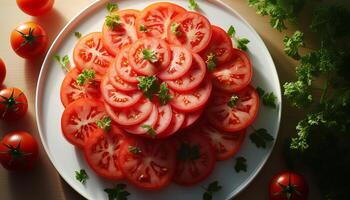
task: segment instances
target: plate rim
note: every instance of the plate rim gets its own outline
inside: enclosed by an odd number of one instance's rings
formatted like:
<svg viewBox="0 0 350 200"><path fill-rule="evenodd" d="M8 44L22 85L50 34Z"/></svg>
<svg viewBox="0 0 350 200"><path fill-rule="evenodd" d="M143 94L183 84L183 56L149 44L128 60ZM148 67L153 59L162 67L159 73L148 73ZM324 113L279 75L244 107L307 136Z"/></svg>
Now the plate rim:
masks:
<svg viewBox="0 0 350 200"><path fill-rule="evenodd" d="M81 190L68 178L55 166L57 166L52 156L44 139L41 121L39 114L42 111L40 107L43 98L39 98L43 92L44 83L47 77L43 76L47 73L48 69L48 65L55 49L61 38L66 32L70 30L69 28L79 22L84 16L84 14L88 15L92 11L99 8L103 4L109 1L107 0L95 0L89 4L70 19L62 29L57 35L51 45L47 52L41 67L37 82L35 96L35 110L36 124L39 132L40 140L49 159L52 164L58 173L69 186L86 199L90 199L90 196L86 192ZM267 160L271 157L272 152L274 148L279 134L280 128L282 109L282 102L281 87L279 77L277 71L276 66L273 60L270 52L265 43L260 36L252 26L248 23L244 17L243 17L234 9L221 0L209 0L209 3L216 4L226 9L231 12L239 18L249 29L253 34L257 36L257 40L263 44L263 48L268 52L268 60L273 67L274 73L278 76L276 76L278 84L277 87L278 94L276 95L279 102L277 118L277 136L269 148L267 153L259 166L252 172L250 176L229 194L229 200L235 197L250 185L257 175L261 172L262 168L266 165ZM116 2L120 0L113 1Z"/></svg>

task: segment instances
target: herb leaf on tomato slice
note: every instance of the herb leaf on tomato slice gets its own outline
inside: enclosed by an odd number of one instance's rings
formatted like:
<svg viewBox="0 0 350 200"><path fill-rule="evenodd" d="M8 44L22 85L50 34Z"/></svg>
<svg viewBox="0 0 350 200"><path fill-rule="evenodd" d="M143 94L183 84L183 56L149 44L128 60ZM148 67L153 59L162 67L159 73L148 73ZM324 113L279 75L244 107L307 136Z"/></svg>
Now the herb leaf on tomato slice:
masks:
<svg viewBox="0 0 350 200"><path fill-rule="evenodd" d="M156 133L154 129L153 130L152 126L144 124L145 125L141 125L142 128L147 129L147 133L153 138L157 137L156 136Z"/></svg>
<svg viewBox="0 0 350 200"><path fill-rule="evenodd" d="M246 172L247 170L247 162L246 158L245 158L241 156L239 157L237 157L236 160L235 169L238 174L241 170L242 171Z"/></svg>
<svg viewBox="0 0 350 200"><path fill-rule="evenodd" d="M89 177L85 170L83 169L78 170L80 171L75 171L75 176L76 180L77 180L83 184L85 184L87 180Z"/></svg>
<svg viewBox="0 0 350 200"><path fill-rule="evenodd" d="M78 85L82 86L83 85L89 82L92 82L94 79L96 74L94 70L92 69L84 69L81 74L79 74L76 81Z"/></svg>
<svg viewBox="0 0 350 200"><path fill-rule="evenodd" d="M151 100L152 100L154 95L159 91L159 84L158 80L156 76L141 76L137 77L138 82L139 80L138 87L139 89L143 91L144 96L145 96Z"/></svg>
<svg viewBox="0 0 350 200"><path fill-rule="evenodd" d="M158 62L157 53L155 51L146 49L144 49L142 50L143 58L146 60L152 63L154 63Z"/></svg>
<svg viewBox="0 0 350 200"><path fill-rule="evenodd" d="M256 130L252 133L251 133L249 137L252 142L258 147L256 148L266 148L268 142L270 142L274 140L273 136L270 135L266 129L262 128Z"/></svg>
<svg viewBox="0 0 350 200"><path fill-rule="evenodd" d="M238 102L239 98L237 95L232 95L230 99L227 104L228 106L232 108L235 107Z"/></svg>
<svg viewBox="0 0 350 200"><path fill-rule="evenodd" d="M127 200L127 196L131 195L130 194L129 192L125 190L126 188L126 184L118 184L113 188L107 188L103 190L108 194L108 199L111 200Z"/></svg>
<svg viewBox="0 0 350 200"><path fill-rule="evenodd" d="M169 90L166 83L164 81L161 85L160 83L160 88L158 98L162 105L166 105L173 97L169 92Z"/></svg>
<svg viewBox="0 0 350 200"><path fill-rule="evenodd" d="M102 119L97 121L96 123L98 127L102 129L106 132L108 132L111 128L111 122L112 122L110 117L105 117Z"/></svg>
<svg viewBox="0 0 350 200"><path fill-rule="evenodd" d="M118 5L114 3L108 2L106 6L106 9L109 10L107 11L111 13L112 12L116 10L118 10Z"/></svg>
<svg viewBox="0 0 350 200"><path fill-rule="evenodd" d="M217 59L215 54L214 53L210 53L207 55L207 59L206 61L208 70L211 71L212 71L216 68L217 64Z"/></svg>
<svg viewBox="0 0 350 200"><path fill-rule="evenodd" d="M128 149L129 152L135 154L140 154L142 152L140 148L136 146L129 146Z"/></svg>
<svg viewBox="0 0 350 200"><path fill-rule="evenodd" d="M178 23L173 23L171 26L171 32L178 36L181 36L182 32L178 30L180 26L180 24Z"/></svg>
<svg viewBox="0 0 350 200"><path fill-rule="evenodd" d="M141 24L139 28L140 31L145 33L149 31L148 30L145 26L146 25Z"/></svg>

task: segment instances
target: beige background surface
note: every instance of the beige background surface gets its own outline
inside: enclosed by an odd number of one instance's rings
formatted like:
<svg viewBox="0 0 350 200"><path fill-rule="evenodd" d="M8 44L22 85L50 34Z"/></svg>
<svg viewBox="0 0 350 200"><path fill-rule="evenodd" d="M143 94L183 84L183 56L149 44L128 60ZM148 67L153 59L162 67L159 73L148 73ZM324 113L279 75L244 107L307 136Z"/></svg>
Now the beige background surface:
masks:
<svg viewBox="0 0 350 200"><path fill-rule="evenodd" d="M57 34L66 23L83 8L90 4L94 0L56 0L53 10L44 16L36 18L33 18L20 11L16 4L15 0L0 0L0 56L5 62L7 66L7 76L5 80L5 85L9 87L17 87L22 89L28 97L29 105L29 112L25 117L17 122L11 123L0 122L0 138L7 132L14 130L25 130L30 132L39 140L34 111L35 92L36 84L43 57L33 60L25 60L19 57L12 51L9 38L12 30L17 24L26 21L38 21L46 30L49 36L49 43L51 43ZM15 200L19 199L36 200L66 200L84 199L68 185L67 185L54 168L40 144L40 160L38 164L32 171L17 173L10 173L0 167L0 200ZM285 138L295 133L295 125L302 115L289 107L284 101L283 108L282 123L277 143L270 158L267 163L259 174L250 185L239 196L234 199L239 200L267 200L268 183L272 176L277 172L285 169L285 165L283 159L282 149L284 145ZM268 23L268 18L256 15L253 8L248 7L246 0L223 0L229 5L238 11L257 31L264 41L273 57L282 84L287 81L292 80L294 76L294 68L296 63L283 54L283 41L284 34L272 29ZM318 192L311 180L309 174L303 170L299 170L305 175L311 186L310 200L319 199ZM304 23L309 21L308 12L302 15ZM290 34L294 28L290 28Z"/></svg>

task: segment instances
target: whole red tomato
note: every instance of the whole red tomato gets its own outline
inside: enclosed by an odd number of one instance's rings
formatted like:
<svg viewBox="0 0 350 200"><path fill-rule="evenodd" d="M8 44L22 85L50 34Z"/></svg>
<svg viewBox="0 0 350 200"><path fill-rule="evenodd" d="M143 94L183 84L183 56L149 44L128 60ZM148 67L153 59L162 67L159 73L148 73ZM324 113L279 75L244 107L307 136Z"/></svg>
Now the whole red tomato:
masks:
<svg viewBox="0 0 350 200"><path fill-rule="evenodd" d="M294 172L290 171L284 171L274 176L271 181L269 188L269 199L272 200L307 200L308 198L308 194L309 190L308 186L306 182L302 176Z"/></svg>
<svg viewBox="0 0 350 200"><path fill-rule="evenodd" d="M47 34L46 33L42 27L38 24L34 22L26 22L19 25L12 31L10 41L11 39L11 45L16 54L24 58L34 58L39 55L40 55L45 52L47 46L48 40Z"/></svg>
<svg viewBox="0 0 350 200"><path fill-rule="evenodd" d="M35 16L39 16L44 14L51 10L53 6L54 2L54 0L16 0L18 7L24 12L30 15Z"/></svg>
<svg viewBox="0 0 350 200"><path fill-rule="evenodd" d="M6 69L5 64L1 58L0 59L0 85L2 85L6 75Z"/></svg>
<svg viewBox="0 0 350 200"><path fill-rule="evenodd" d="M0 147L0 162L4 168L15 171L20 170L24 170L32 168L36 162L38 155L38 145L35 139L28 133L24 131L14 131L5 135L5 137L1 140Z"/></svg>
<svg viewBox="0 0 350 200"><path fill-rule="evenodd" d="M25 115L28 109L28 105L26 96L25 95L20 89L16 88L7 88L0 90L0 119L9 120L9 121L16 120L20 118Z"/></svg>

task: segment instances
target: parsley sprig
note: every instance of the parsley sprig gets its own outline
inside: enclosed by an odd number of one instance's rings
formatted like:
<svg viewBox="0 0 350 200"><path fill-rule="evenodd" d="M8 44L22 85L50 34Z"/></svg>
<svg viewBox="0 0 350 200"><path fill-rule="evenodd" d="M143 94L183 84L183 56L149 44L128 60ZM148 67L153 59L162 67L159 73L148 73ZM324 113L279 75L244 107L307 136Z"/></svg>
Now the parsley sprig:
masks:
<svg viewBox="0 0 350 200"><path fill-rule="evenodd" d="M80 171L75 171L75 176L76 180L77 180L83 184L85 184L87 180L89 177L85 170L83 169L78 170Z"/></svg>
<svg viewBox="0 0 350 200"><path fill-rule="evenodd" d="M89 83L93 82L95 77L95 71L92 69L84 69L78 76L76 81L78 85L80 85L81 86L86 84Z"/></svg>
<svg viewBox="0 0 350 200"><path fill-rule="evenodd" d="M194 0L188 0L189 4L189 9L192 10L198 10L199 8L199 7L196 1Z"/></svg>
<svg viewBox="0 0 350 200"><path fill-rule="evenodd" d="M250 140L255 144L257 148L266 148L268 143L274 140L273 136L270 134L269 134L267 130L263 128L259 128L261 129L254 129L254 132L249 135Z"/></svg>
<svg viewBox="0 0 350 200"><path fill-rule="evenodd" d="M241 38L236 36L236 32L235 28L231 25L228 30L227 33L235 42L237 46L237 48L238 48L244 51L247 51L248 49L247 45L250 41L246 38Z"/></svg>
<svg viewBox="0 0 350 200"><path fill-rule="evenodd" d="M261 98L264 105L269 107L276 108L277 104L276 103L277 98L273 92L267 92L260 87L257 87L256 89L260 97Z"/></svg>
<svg viewBox="0 0 350 200"><path fill-rule="evenodd" d="M169 88L168 88L166 83L164 81L161 85L160 83L160 88L159 92L158 97L159 100L162 105L166 105L173 97L170 93Z"/></svg>
<svg viewBox="0 0 350 200"><path fill-rule="evenodd" d="M203 195L203 200L212 200L213 196L213 194L221 190L222 188L221 184L220 186L218 182L219 181L215 181L211 183L207 186L209 187L203 188L205 189L205 193Z"/></svg>
<svg viewBox="0 0 350 200"><path fill-rule="evenodd" d="M117 184L116 186L112 188L107 188L103 190L107 193L108 197L109 200L127 200L127 198L130 194L129 192L124 189L126 189L126 185L124 184Z"/></svg>
<svg viewBox="0 0 350 200"><path fill-rule="evenodd" d="M212 71L216 68L217 64L217 59L215 54L214 53L210 53L207 55L207 59L206 61L207 67L209 71Z"/></svg>
<svg viewBox="0 0 350 200"><path fill-rule="evenodd" d="M106 132L110 131L111 127L111 125L112 121L110 117L106 116L104 117L100 120L97 121L96 124L98 127L102 129Z"/></svg>
<svg viewBox="0 0 350 200"><path fill-rule="evenodd" d="M148 61L152 63L154 63L158 62L158 59L156 51L147 49L143 49L142 51L143 57L143 59Z"/></svg>
<svg viewBox="0 0 350 200"><path fill-rule="evenodd" d="M182 34L181 30L180 32L179 30L180 24L178 23L175 23L171 24L171 32L175 34L177 36L181 36Z"/></svg>
<svg viewBox="0 0 350 200"><path fill-rule="evenodd" d="M159 102L163 105L166 105L173 97L170 93L170 91L165 82L159 84L159 82L156 76L141 76L137 77L138 82L139 80L138 87L139 89L143 91L144 96L152 100L155 95L159 97L158 98Z"/></svg>
<svg viewBox="0 0 350 200"><path fill-rule="evenodd" d="M62 58L58 55L57 54L53 56L56 61L61 65L62 69L66 70L65 71L65 72L69 72L71 69L71 67L68 55L64 55Z"/></svg>
<svg viewBox="0 0 350 200"><path fill-rule="evenodd" d="M247 162L246 158L245 158L241 156L236 158L236 162L235 167L234 166L236 172L238 173L242 171L246 172L247 170Z"/></svg>
<svg viewBox="0 0 350 200"><path fill-rule="evenodd" d="M152 126L145 124L140 126L142 127L140 128L143 128L147 130L147 132L152 138L156 138L156 134L157 135L155 131Z"/></svg>
<svg viewBox="0 0 350 200"><path fill-rule="evenodd" d="M105 18L105 24L110 28L113 30L121 23L119 15L115 14L114 11L118 10L118 5L114 3L108 2L106 6L106 8L109 13Z"/></svg>

